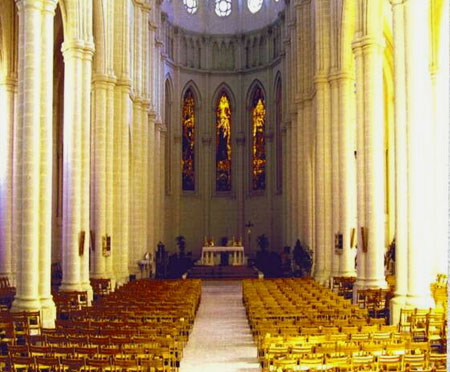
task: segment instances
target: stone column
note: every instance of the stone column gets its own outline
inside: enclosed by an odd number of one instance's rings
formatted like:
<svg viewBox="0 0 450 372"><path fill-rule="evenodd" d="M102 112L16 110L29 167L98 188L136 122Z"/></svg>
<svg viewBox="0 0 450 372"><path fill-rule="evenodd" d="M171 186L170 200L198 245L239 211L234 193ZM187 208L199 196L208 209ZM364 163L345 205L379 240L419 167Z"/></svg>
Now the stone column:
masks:
<svg viewBox="0 0 450 372"><path fill-rule="evenodd" d="M288 163L289 165L288 154L288 128L288 122L285 122L282 127L281 132L282 138L281 142L282 144L282 201L283 235L283 245L292 247L293 242L291 242L290 237L289 227L290 223L290 213L289 202L290 186L288 174L289 170Z"/></svg>
<svg viewBox="0 0 450 372"><path fill-rule="evenodd" d="M385 216L384 212L385 202L385 190L384 185L385 173L384 150L384 124L383 111L379 109L383 106L382 63L383 47L380 40L370 35L361 40L362 44L364 64L364 102L365 154L365 184L367 243L366 278L366 287L378 288L386 286L384 270L385 234ZM374 17L381 16L377 13Z"/></svg>
<svg viewBox="0 0 450 372"><path fill-rule="evenodd" d="M325 106L325 97L327 85L327 79L322 75L317 75L314 80L316 88L316 94L315 142L315 165L314 169L315 187L315 204L316 208L315 217L315 263L314 278L320 283L324 283L326 279L325 266L325 174L324 170L325 166L324 146L325 134L324 132L327 113Z"/></svg>
<svg viewBox="0 0 450 372"><path fill-rule="evenodd" d="M90 185L91 139L91 98L92 76L92 60L94 52L94 46L92 38L84 43L82 87L81 122L81 141L82 145L81 166L81 185L80 189L81 195L80 229L85 232L84 246L80 264L80 276L81 290L87 291L89 301L93 298L93 294L89 276L89 264L90 254L89 250L90 244Z"/></svg>
<svg viewBox="0 0 450 372"><path fill-rule="evenodd" d="M408 221L409 225L408 238L408 276L407 305L420 308L429 308L433 303L430 291L432 261L428 250L423 248L428 246L430 239L429 233L434 231L430 222L434 211L430 211L430 192L429 183L423 181L431 179L431 166L430 157L432 145L430 140L431 134L431 129L424 130L424 123L428 123L431 119L431 83L429 71L429 55L425 52L421 54L417 53L417 40L429 41L429 2L409 0L404 3L406 86L407 153L408 171L407 175L408 187Z"/></svg>
<svg viewBox="0 0 450 372"><path fill-rule="evenodd" d="M406 89L405 52L404 45L405 41L404 18L404 0L391 0L393 13L393 33L395 46L394 51L394 57L395 121L395 151L396 197L395 204L396 208L395 213L396 217L395 234L396 243L395 252L395 276L396 280L395 295L391 303L391 324L397 324L399 320L401 308L405 306L408 277L408 212L407 197L408 193L407 174L407 144L406 135L407 131L406 122Z"/></svg>
<svg viewBox="0 0 450 372"><path fill-rule="evenodd" d="M352 107L354 107L353 92L353 84L354 80L350 71L341 71L338 76L339 104L339 159L340 173L339 171L340 204L339 208L340 214L340 232L343 236L343 244L342 255L340 259L339 276L355 276L354 254L351 243L351 233L355 220L355 206L354 197L356 193L355 186L356 179L355 174L355 168L354 151L352 145L355 128L352 122Z"/></svg>
<svg viewBox="0 0 450 372"><path fill-rule="evenodd" d="M8 277L12 284L12 276L15 270L12 266L12 234L13 216L12 212L13 206L13 158L14 124L17 87L17 79L13 76L0 78L0 117L4 119L0 129L0 157L1 161L0 168L0 204L2 207L0 209L0 276Z"/></svg>
<svg viewBox="0 0 450 372"><path fill-rule="evenodd" d="M365 211L366 207L365 194L365 161L364 144L365 140L364 133L364 72L362 46L357 39L352 45L355 58L356 77L357 89L357 138L357 177L358 181L357 186L357 218L358 222L357 229L357 278L354 287L354 294L356 294L357 290L365 288L366 276L366 251L364 247L363 234L362 232L366 225L366 218Z"/></svg>
<svg viewBox="0 0 450 372"><path fill-rule="evenodd" d="M53 53L53 19L56 2L49 0L36 1L18 0L19 30L19 104L15 134L17 149L15 158L14 195L16 199L14 206L15 242L17 250L17 290L11 311L40 310L43 327L53 327L56 311L50 292L51 230L52 138L52 120L51 109L52 105Z"/></svg>
<svg viewBox="0 0 450 372"><path fill-rule="evenodd" d="M331 163L332 172L331 176L332 180L332 220L331 237L334 237L339 231L339 217L340 213L339 208L340 205L339 200L339 181L340 177L339 166L339 120L335 120L339 117L339 93L336 70L332 70L329 77L330 85L331 107L331 144L332 142L331 151L332 165ZM331 277L335 276L339 276L340 258L341 256L335 253L334 239L327 250L329 255L331 256Z"/></svg>
<svg viewBox="0 0 450 372"><path fill-rule="evenodd" d="M141 243L142 227L142 202L141 198L143 190L140 175L142 171L142 154L140 150L142 137L141 118L141 103L139 99L135 97L133 104L133 118L131 130L130 167L130 221L131 225L130 232L130 239L129 248L130 246L129 269L130 273L137 273L137 262L143 257L144 251L142 251Z"/></svg>
<svg viewBox="0 0 450 372"><path fill-rule="evenodd" d="M106 173L105 178L106 182L105 187L106 198L105 213L106 235L111 236L111 250L105 258L105 277L111 279L111 287L115 289L115 274L113 268L113 259L116 252L117 243L115 240L115 236L113 228L113 217L114 195L114 180L113 176L114 162L114 119L114 88L116 80L114 76L109 76L107 80L106 93L106 121L105 146L106 144L105 161L105 167Z"/></svg>
<svg viewBox="0 0 450 372"><path fill-rule="evenodd" d="M103 240L108 235L112 235L111 229L112 209L112 170L111 161L112 149L107 147L112 147L112 127L113 105L111 92L114 83L114 79L108 76L98 74L93 77L93 96L92 141L91 178L92 182L91 193L91 229L94 235L93 250L93 256L91 274L91 278L112 278L111 262L112 256L106 256L107 253L103 251ZM115 242L112 240L112 248Z"/></svg>
<svg viewBox="0 0 450 372"><path fill-rule="evenodd" d="M62 266L63 276L60 291L81 291L81 260L79 252L80 235L82 230L81 221L81 212L84 206L81 202L82 194L82 165L84 147L82 140L84 136L82 117L83 103L82 99L83 93L83 83L80 84L80 77L83 77L83 65L84 43L73 40L63 42L62 48L64 59L65 72L64 95L63 164L63 225ZM85 242L89 236L89 229L85 234Z"/></svg>

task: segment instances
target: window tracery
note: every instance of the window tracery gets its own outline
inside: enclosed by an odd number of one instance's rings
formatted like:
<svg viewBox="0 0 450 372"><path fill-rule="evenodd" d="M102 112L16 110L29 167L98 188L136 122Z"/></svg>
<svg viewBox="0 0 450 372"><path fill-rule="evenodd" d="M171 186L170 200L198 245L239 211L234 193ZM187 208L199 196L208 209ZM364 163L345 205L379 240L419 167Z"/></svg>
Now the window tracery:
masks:
<svg viewBox="0 0 450 372"><path fill-rule="evenodd" d="M254 14L258 12L261 8L263 3L263 0L247 0L247 5L250 12Z"/></svg>
<svg viewBox="0 0 450 372"><path fill-rule="evenodd" d="M183 0L183 4L187 12L191 14L195 14L198 8L198 0Z"/></svg>
<svg viewBox="0 0 450 372"><path fill-rule="evenodd" d="M215 11L218 16L221 17L227 16L231 14L232 2L231 0L216 0L215 3Z"/></svg>

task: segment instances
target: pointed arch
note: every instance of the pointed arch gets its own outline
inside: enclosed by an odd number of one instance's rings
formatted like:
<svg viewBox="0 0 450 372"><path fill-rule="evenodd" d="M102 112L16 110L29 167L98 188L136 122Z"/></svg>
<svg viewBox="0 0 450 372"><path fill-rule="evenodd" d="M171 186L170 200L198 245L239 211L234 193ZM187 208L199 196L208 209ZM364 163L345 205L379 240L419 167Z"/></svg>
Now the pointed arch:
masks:
<svg viewBox="0 0 450 372"><path fill-rule="evenodd" d="M251 186L251 191L264 191L266 187L266 144L265 140L266 134L266 123L267 119L266 106L266 95L263 86L259 80L255 80L250 86L247 97L247 105L250 114L249 121L250 140Z"/></svg>
<svg viewBox="0 0 450 372"><path fill-rule="evenodd" d="M219 99L220 95L224 92L226 93L230 101L230 107L233 113L236 109L236 98L231 88L227 83L223 82L218 85L218 86L215 90L212 95L212 99L211 106L213 111L215 111L218 99Z"/></svg>
<svg viewBox="0 0 450 372"><path fill-rule="evenodd" d="M232 189L232 145L231 138L232 138L233 108L231 90L224 82L218 88L214 94L215 130L216 147L215 156L215 175L216 173L215 188L217 192L230 192Z"/></svg>
<svg viewBox="0 0 450 372"><path fill-rule="evenodd" d="M200 92L197 85L194 80L189 80L184 86L184 87L181 94L181 101L185 95L186 91L190 89L193 93L196 101L196 108L197 110L201 108L202 100L202 98Z"/></svg>

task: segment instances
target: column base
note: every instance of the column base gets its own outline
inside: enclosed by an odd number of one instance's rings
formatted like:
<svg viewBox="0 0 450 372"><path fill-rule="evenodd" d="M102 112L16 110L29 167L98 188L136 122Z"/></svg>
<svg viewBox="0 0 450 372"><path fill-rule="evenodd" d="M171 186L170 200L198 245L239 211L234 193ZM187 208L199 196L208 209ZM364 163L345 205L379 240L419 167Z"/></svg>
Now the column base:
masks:
<svg viewBox="0 0 450 372"><path fill-rule="evenodd" d="M39 298L34 298L20 297L16 296L13 301L11 307L11 312L30 311L40 311L41 309L41 303Z"/></svg>
<svg viewBox="0 0 450 372"><path fill-rule="evenodd" d="M319 273L315 273L313 276L315 280L316 281L320 284L326 286L329 280L329 274L328 276L325 272L321 272Z"/></svg>
<svg viewBox="0 0 450 372"><path fill-rule="evenodd" d="M366 280L362 278L358 278L358 276L353 287L353 291L352 302L355 303L357 302L357 294L358 290L362 290L362 289L366 288Z"/></svg>
<svg viewBox="0 0 450 372"><path fill-rule="evenodd" d="M60 286L59 289L60 292L80 291L82 290L81 288L81 284L77 282L78 283L68 283L63 281Z"/></svg>
<svg viewBox="0 0 450 372"><path fill-rule="evenodd" d="M406 298L406 306L410 307L411 308L426 309L433 308L435 307L435 303L433 298L429 295L419 296L413 296L407 295Z"/></svg>
<svg viewBox="0 0 450 372"><path fill-rule="evenodd" d="M387 281L386 283L386 279L383 277L384 278L379 278L365 279L365 287L363 288L370 289L376 289L378 288L385 289L389 287Z"/></svg>
<svg viewBox="0 0 450 372"><path fill-rule="evenodd" d="M52 297L47 297L49 298L41 298L40 303L41 301L41 323L43 328L55 328L56 311L56 307Z"/></svg>
<svg viewBox="0 0 450 372"><path fill-rule="evenodd" d="M356 277L356 271L354 270L346 270L348 271L343 271L339 272L336 276L345 277Z"/></svg>
<svg viewBox="0 0 450 372"><path fill-rule="evenodd" d="M395 295L395 297L391 300L389 305L390 311L390 320L389 320L391 325L396 325L399 323L400 319L400 313L401 309L406 307L406 296L404 295Z"/></svg>

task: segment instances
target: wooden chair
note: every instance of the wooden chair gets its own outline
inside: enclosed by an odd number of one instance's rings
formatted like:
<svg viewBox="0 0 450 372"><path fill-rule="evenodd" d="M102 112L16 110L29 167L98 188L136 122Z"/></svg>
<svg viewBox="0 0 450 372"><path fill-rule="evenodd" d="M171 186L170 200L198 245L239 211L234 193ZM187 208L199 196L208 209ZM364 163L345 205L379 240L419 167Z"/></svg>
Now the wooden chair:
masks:
<svg viewBox="0 0 450 372"><path fill-rule="evenodd" d="M401 356L399 355L379 355L377 359L378 365L378 369L381 371L400 371L401 369Z"/></svg>
<svg viewBox="0 0 450 372"><path fill-rule="evenodd" d="M84 371L85 367L85 363L84 359L76 358L68 358L62 357L64 358L60 358L60 370L62 371L66 371L77 372Z"/></svg>
<svg viewBox="0 0 450 372"><path fill-rule="evenodd" d="M60 370L60 366L59 359L55 357L41 356L36 356L35 358L37 371L45 370L52 371L58 371Z"/></svg>
<svg viewBox="0 0 450 372"><path fill-rule="evenodd" d="M407 354L403 355L402 368L402 370L410 370L408 371L420 369L421 370L425 368L426 367L426 363L425 354L421 353L423 354Z"/></svg>
<svg viewBox="0 0 450 372"><path fill-rule="evenodd" d="M36 369L35 358L26 356L27 357L21 356L17 356L11 355L10 358L10 363L11 369L13 372L24 371L35 371Z"/></svg>

